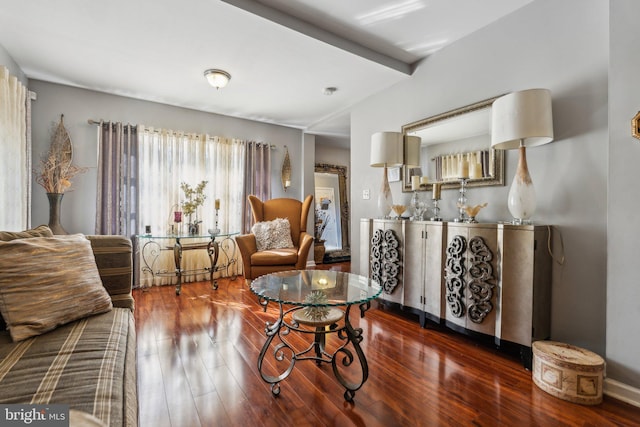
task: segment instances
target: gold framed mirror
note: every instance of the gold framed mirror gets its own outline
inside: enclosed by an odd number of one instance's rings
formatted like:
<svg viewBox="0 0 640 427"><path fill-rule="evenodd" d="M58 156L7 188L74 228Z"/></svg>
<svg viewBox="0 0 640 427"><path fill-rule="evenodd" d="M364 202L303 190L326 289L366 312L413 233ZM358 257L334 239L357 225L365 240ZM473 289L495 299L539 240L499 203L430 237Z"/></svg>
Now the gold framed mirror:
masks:
<svg viewBox="0 0 640 427"><path fill-rule="evenodd" d="M640 110L633 118L631 122L632 134L634 138L640 139Z"/></svg>
<svg viewBox="0 0 640 427"><path fill-rule="evenodd" d="M319 210L323 210L328 213L329 225L325 230L327 234L320 236L323 240L326 239L327 254L335 253L336 258L338 256L348 257L350 253L349 230L349 222L350 212L347 194L347 167L343 166L321 163L315 163L315 202L316 218L315 223L318 223L317 215Z"/></svg>
<svg viewBox="0 0 640 427"><path fill-rule="evenodd" d="M491 105L498 96L407 124L402 127L402 134L421 137L421 164L418 168L403 166L402 192L431 191L433 182L440 182L442 189L460 188L460 181L456 166L464 160L470 166L467 187L491 186L504 185L504 151L491 148ZM412 187L412 179L415 176L427 177L427 182L417 186L415 178Z"/></svg>

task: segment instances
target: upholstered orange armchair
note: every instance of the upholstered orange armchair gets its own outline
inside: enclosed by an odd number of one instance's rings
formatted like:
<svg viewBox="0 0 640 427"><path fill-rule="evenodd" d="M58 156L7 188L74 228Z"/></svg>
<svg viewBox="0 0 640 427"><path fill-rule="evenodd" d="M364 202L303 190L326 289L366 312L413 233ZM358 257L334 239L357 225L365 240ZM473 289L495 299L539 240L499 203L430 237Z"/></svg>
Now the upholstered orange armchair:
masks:
<svg viewBox="0 0 640 427"><path fill-rule="evenodd" d="M279 218L285 218L289 220L292 247L288 247L273 249L257 250L261 243L256 241L256 234L247 234L236 237L236 241L242 257L245 278L250 280L262 275L278 271L293 270L303 270L307 261L308 254L313 242L313 237L306 232L308 214L313 199L312 195L307 196L303 202L289 198L279 198L263 201L250 194L248 198L251 206L255 223L263 223L267 221L273 221Z"/></svg>

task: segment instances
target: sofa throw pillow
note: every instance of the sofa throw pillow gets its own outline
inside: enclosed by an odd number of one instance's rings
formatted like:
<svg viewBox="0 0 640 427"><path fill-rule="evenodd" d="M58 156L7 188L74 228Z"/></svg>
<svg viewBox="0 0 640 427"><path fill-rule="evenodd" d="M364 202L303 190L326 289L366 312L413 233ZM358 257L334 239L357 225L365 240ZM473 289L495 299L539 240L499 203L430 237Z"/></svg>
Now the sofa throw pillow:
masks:
<svg viewBox="0 0 640 427"><path fill-rule="evenodd" d="M291 238L291 232L289 220L285 218L277 218L273 220L255 223L251 230L255 237L258 251L272 249L289 248L293 247L293 242Z"/></svg>
<svg viewBox="0 0 640 427"><path fill-rule="evenodd" d="M53 233L50 228L46 225L41 225L35 228L22 231L15 232L11 231L0 231L0 241L10 241L15 239L37 237L52 237ZM0 314L0 331L6 330L6 323Z"/></svg>
<svg viewBox="0 0 640 427"><path fill-rule="evenodd" d="M0 312L6 323L13 341L18 341L50 331L61 325L95 314L106 312L112 309L112 302L101 281L89 240L83 234L67 236L41 237L18 239L7 242L0 242Z"/></svg>

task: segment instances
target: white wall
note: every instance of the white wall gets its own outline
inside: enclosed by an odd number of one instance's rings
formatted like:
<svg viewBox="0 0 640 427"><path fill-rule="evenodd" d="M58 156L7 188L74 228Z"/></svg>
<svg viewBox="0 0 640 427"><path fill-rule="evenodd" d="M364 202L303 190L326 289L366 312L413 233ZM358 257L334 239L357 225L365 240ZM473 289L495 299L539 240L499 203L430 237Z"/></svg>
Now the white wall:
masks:
<svg viewBox="0 0 640 427"><path fill-rule="evenodd" d="M636 54L640 40L640 31L637 20L640 15L640 3L635 0L612 0L610 10L611 20L609 86L609 179L607 204L608 208L607 277L607 307L606 340L607 373L610 378L618 379L629 385L640 387L640 335L637 331L640 320L640 287L637 270L637 240L640 235L640 224L637 219L640 208L637 185L640 180L640 169L638 163L640 156L640 141L632 137L630 131L630 120L640 109L640 85L638 81L640 74L640 57Z"/></svg>
<svg viewBox="0 0 640 427"><path fill-rule="evenodd" d="M350 149L346 149L342 148L325 145L321 145L317 143L315 153L315 163L324 163L342 166L349 167L350 161Z"/></svg>
<svg viewBox="0 0 640 427"><path fill-rule="evenodd" d="M5 66L13 76L16 76L23 84L23 85L27 86L27 79L25 76L23 71L13 59L2 45L0 45L0 66Z"/></svg>
<svg viewBox="0 0 640 427"><path fill-rule="evenodd" d="M87 119L101 119L178 130L259 141L277 145L272 151L272 197L296 197L304 192L302 178L304 170L302 143L302 131L290 128L234 118L117 96L40 81L31 80L28 87L37 93L37 100L33 104L33 160L35 166L49 146L52 126L59 120L60 114L64 114L65 125L70 134L74 148L74 161L76 165L90 168L87 173L76 176L73 182L72 191L65 194L62 205L62 225L70 233L93 233L96 209L97 126L87 124ZM33 183L32 224L37 225L48 222L48 204L44 190L38 184ZM288 147L293 171L292 186L286 194L283 190L280 177L284 154L284 144Z"/></svg>
<svg viewBox="0 0 640 427"><path fill-rule="evenodd" d="M554 143L528 150L527 161L538 196L538 209L534 219L535 223L552 225L563 238L566 261L565 266L553 265L552 338L590 349L600 354L605 355L607 260L607 142L608 138L607 115L608 27L608 3L600 0L537 0L527 6L429 57L418 66L412 78L378 94L359 104L352 113L351 132L352 154L351 160L352 184L352 259L359 260L359 220L374 213L383 171L369 167L370 135L377 131L400 130L402 125L497 95L524 89L540 87L550 89L553 95ZM517 151L506 152L506 187L471 188L467 195L471 203L489 202L488 207L481 212L478 219L485 222L511 219L506 205L507 193L517 164ZM444 190L442 204L444 218L454 217L456 190ZM412 193L401 193L400 183L391 183L394 201L408 203ZM639 318L637 308L635 313L620 313L627 321ZM363 189L371 189L371 200L362 200ZM640 372L640 366L636 351L635 373ZM556 238L555 251L560 251Z"/></svg>

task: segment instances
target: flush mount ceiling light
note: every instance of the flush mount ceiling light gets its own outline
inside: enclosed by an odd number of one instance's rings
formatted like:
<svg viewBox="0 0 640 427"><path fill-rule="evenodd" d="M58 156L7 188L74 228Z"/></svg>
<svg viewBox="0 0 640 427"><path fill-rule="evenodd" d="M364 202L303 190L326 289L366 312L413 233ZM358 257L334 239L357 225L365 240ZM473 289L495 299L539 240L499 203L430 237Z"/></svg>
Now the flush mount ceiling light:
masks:
<svg viewBox="0 0 640 427"><path fill-rule="evenodd" d="M209 69L204 72L204 76L208 79L209 84L217 89L225 87L231 78L231 75L227 72L223 70L217 69Z"/></svg>

